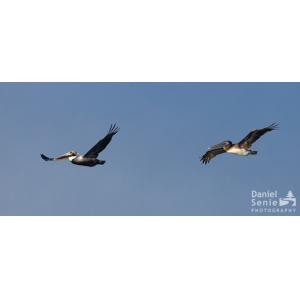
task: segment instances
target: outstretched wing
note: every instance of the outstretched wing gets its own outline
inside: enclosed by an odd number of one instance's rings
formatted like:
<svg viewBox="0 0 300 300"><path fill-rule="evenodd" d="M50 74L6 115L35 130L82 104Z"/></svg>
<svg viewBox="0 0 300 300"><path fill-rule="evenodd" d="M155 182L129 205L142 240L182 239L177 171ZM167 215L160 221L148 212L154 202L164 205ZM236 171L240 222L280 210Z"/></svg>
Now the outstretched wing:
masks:
<svg viewBox="0 0 300 300"><path fill-rule="evenodd" d="M68 159L69 155L70 157L69 153L67 153L65 154L57 157L51 158L50 158L43 154L41 154L41 158L45 161L47 162L50 161L55 161Z"/></svg>
<svg viewBox="0 0 300 300"><path fill-rule="evenodd" d="M241 141L239 142L239 146L242 148L248 149L251 148L252 144L253 144L260 138L265 134L274 130L275 130L279 129L278 124L274 123L269 126L265 128L261 129L258 129L251 132Z"/></svg>
<svg viewBox="0 0 300 300"><path fill-rule="evenodd" d="M100 152L102 152L108 145L111 141L113 136L118 133L119 129L116 125L116 124L112 125L111 124L108 134L101 140L92 148L84 155L84 157L91 158L97 158Z"/></svg>
<svg viewBox="0 0 300 300"><path fill-rule="evenodd" d="M218 155L226 153L225 149L224 151L224 146L223 144L219 144L215 146L213 146L202 156L201 161L204 164L208 164L212 159Z"/></svg>

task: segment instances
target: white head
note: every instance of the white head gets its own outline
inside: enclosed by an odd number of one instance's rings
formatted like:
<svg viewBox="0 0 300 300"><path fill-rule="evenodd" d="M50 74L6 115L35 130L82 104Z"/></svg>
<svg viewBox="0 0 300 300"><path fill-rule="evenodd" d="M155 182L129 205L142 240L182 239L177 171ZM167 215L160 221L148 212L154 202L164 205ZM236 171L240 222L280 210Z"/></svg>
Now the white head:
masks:
<svg viewBox="0 0 300 300"><path fill-rule="evenodd" d="M68 152L68 157L69 161L71 161L77 157L78 155L78 153L76 151L72 150Z"/></svg>

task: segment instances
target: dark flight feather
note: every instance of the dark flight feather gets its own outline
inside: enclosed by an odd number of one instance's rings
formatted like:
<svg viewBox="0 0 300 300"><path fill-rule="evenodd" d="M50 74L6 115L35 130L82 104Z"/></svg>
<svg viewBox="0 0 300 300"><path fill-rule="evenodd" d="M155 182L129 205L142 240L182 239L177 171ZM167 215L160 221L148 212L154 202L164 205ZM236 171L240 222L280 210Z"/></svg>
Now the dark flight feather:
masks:
<svg viewBox="0 0 300 300"><path fill-rule="evenodd" d="M265 128L261 129L258 129L251 132L241 141L239 142L239 146L242 148L246 149L250 149L252 145L253 144L260 138L265 134L274 130L275 130L279 129L278 124L274 123L269 126Z"/></svg>
<svg viewBox="0 0 300 300"><path fill-rule="evenodd" d="M100 152L102 152L108 145L111 141L114 135L118 133L119 129L116 125L116 124L112 125L111 124L108 134L101 140L92 148L84 155L84 157L89 158L97 158Z"/></svg>
<svg viewBox="0 0 300 300"><path fill-rule="evenodd" d="M43 154L41 154L41 158L45 161L53 161L54 159L55 158L50 158Z"/></svg>
<svg viewBox="0 0 300 300"><path fill-rule="evenodd" d="M226 152L223 147L220 146L218 149L216 146L214 146L210 149L202 156L201 161L204 164L208 164L212 159L218 155L226 153Z"/></svg>

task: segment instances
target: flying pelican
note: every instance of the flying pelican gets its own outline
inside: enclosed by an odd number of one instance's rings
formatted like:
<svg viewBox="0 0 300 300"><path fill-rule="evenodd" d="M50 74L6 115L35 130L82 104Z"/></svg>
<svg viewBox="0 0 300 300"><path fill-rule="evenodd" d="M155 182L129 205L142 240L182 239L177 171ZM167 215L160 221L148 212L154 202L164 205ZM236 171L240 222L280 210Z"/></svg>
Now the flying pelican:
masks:
<svg viewBox="0 0 300 300"><path fill-rule="evenodd" d="M229 153L242 156L257 155L258 152L251 150L251 146L261 137L268 132L278 129L278 124L274 123L269 126L265 128L252 131L242 140L239 143L235 144L228 140L216 145L209 148L205 155L202 156L201 160L203 164L207 164L216 156L225 153Z"/></svg>
<svg viewBox="0 0 300 300"><path fill-rule="evenodd" d="M101 140L92 148L84 155L80 155L75 151L70 151L63 155L55 158L50 158L43 154L41 154L42 159L45 161L55 161L68 159L70 162L76 165L84 166L93 167L97 165L104 165L106 161L102 160L98 160L97 158L100 152L102 152L108 145L111 141L114 135L118 133L119 129L116 125L116 124L112 125L111 124L109 131L105 137Z"/></svg>

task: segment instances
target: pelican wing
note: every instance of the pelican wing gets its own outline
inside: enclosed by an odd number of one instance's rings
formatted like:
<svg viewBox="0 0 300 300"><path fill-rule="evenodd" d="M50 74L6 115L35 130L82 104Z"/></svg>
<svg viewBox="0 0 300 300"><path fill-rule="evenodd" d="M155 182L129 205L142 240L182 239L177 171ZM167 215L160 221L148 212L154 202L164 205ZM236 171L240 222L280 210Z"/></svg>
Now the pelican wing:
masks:
<svg viewBox="0 0 300 300"><path fill-rule="evenodd" d="M43 154L41 154L41 158L45 161L53 161L54 159L55 158L50 158Z"/></svg>
<svg viewBox="0 0 300 300"><path fill-rule="evenodd" d="M218 155L226 153L225 149L224 151L224 146L225 144L221 143L223 144L220 144L213 146L202 156L201 161L204 164L208 164L212 159Z"/></svg>
<svg viewBox="0 0 300 300"><path fill-rule="evenodd" d="M279 129L278 128L278 124L274 123L269 126L265 128L261 129L257 129L249 133L243 140L239 142L239 146L242 148L248 149L251 148L252 144L253 144L260 138L268 132Z"/></svg>
<svg viewBox="0 0 300 300"><path fill-rule="evenodd" d="M53 158L47 157L46 155L42 154L41 153L41 157L44 161L49 162L47 161L52 161L63 160L68 158L68 155L66 154Z"/></svg>
<svg viewBox="0 0 300 300"><path fill-rule="evenodd" d="M118 133L119 129L116 125L116 124L112 125L111 124L109 131L105 137L101 140L92 148L84 155L84 157L91 158L97 158L100 152L102 152L108 145L111 141L114 135Z"/></svg>

